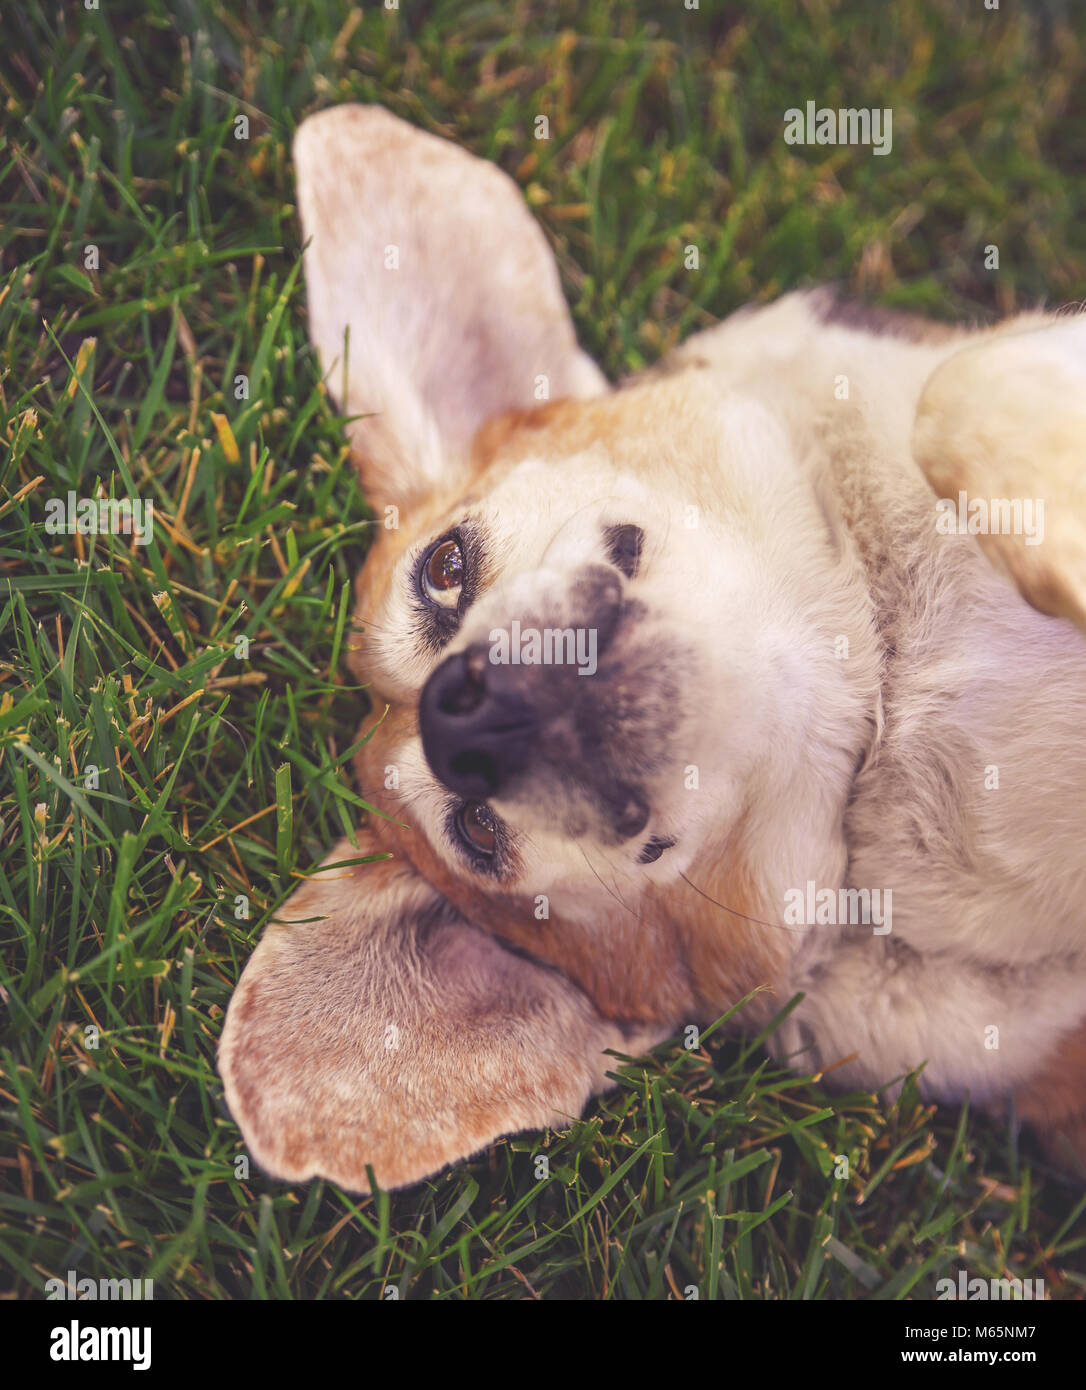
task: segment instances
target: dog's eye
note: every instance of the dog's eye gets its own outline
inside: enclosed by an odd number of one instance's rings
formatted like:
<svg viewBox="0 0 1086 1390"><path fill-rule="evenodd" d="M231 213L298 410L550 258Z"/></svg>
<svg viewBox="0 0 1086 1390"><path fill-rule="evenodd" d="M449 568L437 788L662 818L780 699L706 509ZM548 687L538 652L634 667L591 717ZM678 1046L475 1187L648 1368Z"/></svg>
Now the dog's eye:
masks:
<svg viewBox="0 0 1086 1390"><path fill-rule="evenodd" d="M605 530L605 539L609 561L629 579L634 577L639 567L644 540L644 533L640 527L630 524L610 526Z"/></svg>
<svg viewBox="0 0 1086 1390"><path fill-rule="evenodd" d="M465 564L460 545L456 539L450 538L436 544L424 561L421 572L421 584L424 594L432 601L445 607L454 607L458 602L464 579Z"/></svg>
<svg viewBox="0 0 1086 1390"><path fill-rule="evenodd" d="M460 810L457 817L457 824L461 834L475 851L489 857L495 853L497 838L496 824L492 813L484 803L468 802Z"/></svg>

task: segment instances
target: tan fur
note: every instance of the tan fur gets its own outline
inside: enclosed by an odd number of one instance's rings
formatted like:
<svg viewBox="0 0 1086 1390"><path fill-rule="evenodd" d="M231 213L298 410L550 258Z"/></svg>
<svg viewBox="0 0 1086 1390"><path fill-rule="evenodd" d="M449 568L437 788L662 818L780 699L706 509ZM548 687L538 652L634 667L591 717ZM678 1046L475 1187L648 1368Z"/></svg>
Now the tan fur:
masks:
<svg viewBox="0 0 1086 1390"><path fill-rule="evenodd" d="M604 1048L637 1048L640 1039L596 1018L586 998L569 989L557 974L510 956L480 930L460 920L403 864L384 862L315 875L291 900L289 920L307 924L268 928L233 998L218 1060L232 1109L242 1120L253 1159L278 1176L296 1181L320 1174L352 1190L368 1189L367 1164L385 1187L416 1180L487 1143L498 1132L569 1122L603 1081ZM379 849L364 830L359 851L344 839L330 857L335 863Z"/></svg>
<svg viewBox="0 0 1086 1390"><path fill-rule="evenodd" d="M690 1023L709 1023L754 990L744 1022L761 1026L799 990L806 996L772 1042L778 1053L853 1085L880 1086L920 1063L925 1095L1001 1107L1013 1093L1021 1115L1081 1148L1086 1140L1086 642L1071 624L1040 615L983 558L990 551L1036 607L1083 621L1083 322L1031 316L978 333L860 311L821 291L738 313L614 392L577 346L549 250L511 182L492 167L373 108L341 107L305 121L295 143L312 337L350 428L363 485L377 512L376 540L358 582L353 668L374 696L355 770L361 792L379 811L330 860L385 853L392 859L311 876L264 934L231 1002L219 1056L228 1102L258 1163L290 1181L321 1174L357 1190L410 1183L514 1130L566 1122L608 1081L609 1048L633 1054ZM563 782L500 793L492 802L512 844L499 876L472 865L448 828L449 792L431 771L419 737L419 696L436 667L512 617L567 622L581 566L606 564L605 529L633 522L646 536L638 572L622 580L623 626L600 687L611 703L591 758L641 780L651 813L641 835L619 842ZM488 537L472 602L441 649L423 639L416 566L431 544L469 520ZM1050 502L1051 543L1028 550L1016 538L937 535L935 496L1032 490ZM787 901L809 881L832 890L893 889L893 931L785 921ZM647 835L669 844L654 861L638 854ZM597 763L562 767L589 785Z"/></svg>
<svg viewBox="0 0 1086 1390"><path fill-rule="evenodd" d="M393 749L414 732L414 711L400 706L382 715L368 741L355 757L359 787L381 805L390 818L373 818L369 824L375 841L384 849L402 854L440 895L476 924L539 961L557 967L592 1000L602 1017L623 1024L653 1025L663 1019L701 1017L778 979L785 954L780 934L761 925L772 907L761 897L737 847L716 849L690 874L700 893L685 885L680 892L650 890L635 909L613 898L607 922L611 948L601 953L596 942L556 912L545 922L534 917L531 896L523 892L493 892L477 880L450 870L411 821L410 804L381 792L381 773ZM764 1018L772 996L753 1007L748 1020ZM727 902L727 912L715 904Z"/></svg>
<svg viewBox="0 0 1086 1390"><path fill-rule="evenodd" d="M1020 1119L1035 1126L1053 1159L1076 1170L1081 1175L1086 1176L1086 1023L1063 1037L1015 1097L1017 1113Z"/></svg>

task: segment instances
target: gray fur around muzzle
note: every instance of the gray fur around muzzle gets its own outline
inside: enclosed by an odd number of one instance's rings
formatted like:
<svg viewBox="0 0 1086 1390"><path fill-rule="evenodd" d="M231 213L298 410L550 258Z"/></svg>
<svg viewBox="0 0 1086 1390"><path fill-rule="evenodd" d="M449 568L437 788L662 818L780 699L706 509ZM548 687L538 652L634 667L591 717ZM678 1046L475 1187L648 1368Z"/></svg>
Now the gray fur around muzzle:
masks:
<svg viewBox="0 0 1086 1390"><path fill-rule="evenodd" d="M540 606L544 610L488 627L478 624L466 646L439 663L420 696L419 725L426 759L437 778L463 799L533 808L544 820L576 835L594 828L616 843L640 834L651 814L649 783L664 761L679 688L678 673L657 640L648 639L645 605L626 598L621 578L607 565L587 565L578 570L563 600Z"/></svg>

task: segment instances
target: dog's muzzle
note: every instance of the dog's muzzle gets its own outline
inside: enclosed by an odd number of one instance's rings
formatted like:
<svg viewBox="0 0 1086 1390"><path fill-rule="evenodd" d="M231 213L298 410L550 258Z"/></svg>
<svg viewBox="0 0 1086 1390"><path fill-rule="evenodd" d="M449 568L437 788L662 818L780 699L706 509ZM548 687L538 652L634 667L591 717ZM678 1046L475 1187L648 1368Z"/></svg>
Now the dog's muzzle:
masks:
<svg viewBox="0 0 1086 1390"><path fill-rule="evenodd" d="M486 801L508 787L527 769L540 733L540 712L531 695L531 670L490 664L486 646L477 645L447 658L433 673L421 694L419 720L424 752L436 776L453 791L467 799Z"/></svg>
<svg viewBox="0 0 1086 1390"><path fill-rule="evenodd" d="M592 565L579 574L574 604L582 630L592 631L593 674L582 676L575 661L496 660L493 643L478 641L445 659L432 673L420 696L419 725L425 757L437 778L464 800L523 799L528 790L544 798L557 781L574 788L594 805L615 838L626 839L641 832L650 814L646 796L616 766L611 740L615 725L611 700L624 663L606 660L625 612L628 618L638 607L623 604L623 584L611 568Z"/></svg>

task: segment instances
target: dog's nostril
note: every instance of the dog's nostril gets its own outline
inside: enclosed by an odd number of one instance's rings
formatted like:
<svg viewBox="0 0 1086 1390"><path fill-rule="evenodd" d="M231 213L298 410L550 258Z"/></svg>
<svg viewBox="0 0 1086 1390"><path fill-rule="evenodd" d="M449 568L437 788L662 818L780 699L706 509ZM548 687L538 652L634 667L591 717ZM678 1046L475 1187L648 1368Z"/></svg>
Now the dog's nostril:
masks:
<svg viewBox="0 0 1086 1390"><path fill-rule="evenodd" d="M437 707L442 713L456 715L470 714L478 708L486 696L485 664L476 652L451 659L452 667L447 673L437 697Z"/></svg>
<svg viewBox="0 0 1086 1390"><path fill-rule="evenodd" d="M477 784L477 779L481 779L487 788L488 795L496 791L500 784L500 779L494 758L485 752L477 750L468 750L452 755L449 764L450 770L458 779L472 779L473 784Z"/></svg>
<svg viewBox="0 0 1086 1390"><path fill-rule="evenodd" d="M419 697L419 730L426 759L438 779L466 800L487 801L519 776L530 761L537 739L538 726L535 708L516 681L511 682L505 669L488 665L485 650L476 647L449 657L431 674Z"/></svg>

